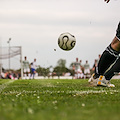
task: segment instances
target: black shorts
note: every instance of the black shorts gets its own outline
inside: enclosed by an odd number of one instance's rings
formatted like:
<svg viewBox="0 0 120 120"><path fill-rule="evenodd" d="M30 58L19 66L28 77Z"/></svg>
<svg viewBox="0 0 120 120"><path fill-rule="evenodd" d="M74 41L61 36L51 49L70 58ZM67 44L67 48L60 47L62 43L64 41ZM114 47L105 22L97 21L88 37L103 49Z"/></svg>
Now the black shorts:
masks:
<svg viewBox="0 0 120 120"><path fill-rule="evenodd" d="M116 31L116 36L120 41L120 23L119 21L118 27Z"/></svg>

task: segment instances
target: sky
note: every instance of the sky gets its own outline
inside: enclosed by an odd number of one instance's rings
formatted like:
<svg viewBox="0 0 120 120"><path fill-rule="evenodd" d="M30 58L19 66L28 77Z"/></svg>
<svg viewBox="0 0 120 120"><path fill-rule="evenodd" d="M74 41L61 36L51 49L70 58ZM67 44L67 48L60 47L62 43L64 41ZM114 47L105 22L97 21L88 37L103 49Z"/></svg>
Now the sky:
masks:
<svg viewBox="0 0 120 120"><path fill-rule="evenodd" d="M31 63L35 57L38 64L42 67L49 67L51 64L54 68L56 66L59 59L66 59L66 66L69 67L71 63L75 61L76 57L77 57L81 60L83 65L87 59L88 61L91 67L92 67L95 59L97 59L99 54L101 54L110 43L114 37L116 32L117 26L120 20L120 16L118 16L120 9L120 0L112 0L108 3L105 3L104 0L0 0L0 46L8 46L7 41L11 38L10 46L22 46L22 57L26 56ZM68 32L74 35L76 39L76 44L74 48L70 51L64 51L58 47L58 38L60 34L65 32ZM8 62L2 60L3 65L6 69L8 66ZM17 62L12 62L11 65L15 69ZM53 50L56 49L56 51Z"/></svg>

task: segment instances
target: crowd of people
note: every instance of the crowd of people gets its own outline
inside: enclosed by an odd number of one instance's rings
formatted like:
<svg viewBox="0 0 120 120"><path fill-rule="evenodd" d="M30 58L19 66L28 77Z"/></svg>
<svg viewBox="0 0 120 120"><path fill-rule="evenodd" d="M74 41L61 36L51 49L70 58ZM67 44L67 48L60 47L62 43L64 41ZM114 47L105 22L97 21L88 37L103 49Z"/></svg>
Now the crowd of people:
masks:
<svg viewBox="0 0 120 120"><path fill-rule="evenodd" d="M36 57L33 62L29 63L29 61L28 61L26 56L25 55L23 62L22 60L23 71L23 75L24 79L34 79L36 72L37 65L36 61ZM0 73L0 78L3 79L20 79L21 77L21 72L13 71L14 70L5 71L7 70L2 70L1 75Z"/></svg>
<svg viewBox="0 0 120 120"><path fill-rule="evenodd" d="M72 63L72 68L71 70L73 71L73 75L72 73L74 79L81 79L90 78L92 73L93 73L97 70L96 69L98 62L99 57L100 58L100 54L98 59L96 59L95 60L92 68L90 68L90 65L87 59L84 64L82 64L82 60L78 60L78 58L76 58L76 61ZM36 70L38 66L36 62L36 57L31 63L27 60L27 56L25 56L23 62L22 60L23 70L23 78L26 79L33 79L35 78ZM20 79L21 77L21 73L19 72L10 71L6 72L2 72L0 78L5 79ZM64 73L63 76L71 76L71 73Z"/></svg>
<svg viewBox="0 0 120 120"><path fill-rule="evenodd" d="M73 78L76 79L81 79L90 78L92 73L93 73L97 70L96 69L98 63L98 59L99 60L101 56L99 53L99 58L97 59L95 59L92 69L91 70L90 65L87 59L85 63L86 64L82 64L82 60L79 61L77 57L76 60L76 61L72 63ZM25 55L23 62L23 75L24 79L30 78L28 79L34 79L36 72L36 70L38 66L36 62L36 59L34 59L34 61L30 63L29 62L27 59L27 58ZM70 76L71 74L66 73L64 74L63 75L63 76L67 74L67 76Z"/></svg>
<svg viewBox="0 0 120 120"><path fill-rule="evenodd" d="M0 73L0 78L3 79L14 79L15 80L16 79L20 79L21 77L21 73L20 72L12 71L2 71L1 75Z"/></svg>
<svg viewBox="0 0 120 120"><path fill-rule="evenodd" d="M96 70L97 65L99 60L101 56L99 53L99 58L97 59L95 59L94 63L92 68L90 68L90 65L87 59L85 62L85 64L82 64L82 60L78 60L78 58L76 58L76 61L72 63L72 68L74 73L73 76L74 74L74 79L81 79L90 78L92 73L94 73Z"/></svg>

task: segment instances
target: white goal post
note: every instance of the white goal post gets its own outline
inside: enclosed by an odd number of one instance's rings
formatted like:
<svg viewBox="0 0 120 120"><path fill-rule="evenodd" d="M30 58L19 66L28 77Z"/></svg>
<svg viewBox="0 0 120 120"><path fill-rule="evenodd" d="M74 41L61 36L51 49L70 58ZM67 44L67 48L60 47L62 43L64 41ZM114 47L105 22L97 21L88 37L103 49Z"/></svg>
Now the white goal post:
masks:
<svg viewBox="0 0 120 120"><path fill-rule="evenodd" d="M20 46L11 46L9 47L0 47L0 73L2 73L3 64L8 64L9 68L7 69L12 69L10 67L10 63L11 61L10 60L15 57L17 56L21 56L18 58L19 63L20 63L19 67L21 67L18 69L21 69L21 80L23 77L23 73L22 58L22 47ZM5 60L9 61L6 63L7 62L4 63Z"/></svg>

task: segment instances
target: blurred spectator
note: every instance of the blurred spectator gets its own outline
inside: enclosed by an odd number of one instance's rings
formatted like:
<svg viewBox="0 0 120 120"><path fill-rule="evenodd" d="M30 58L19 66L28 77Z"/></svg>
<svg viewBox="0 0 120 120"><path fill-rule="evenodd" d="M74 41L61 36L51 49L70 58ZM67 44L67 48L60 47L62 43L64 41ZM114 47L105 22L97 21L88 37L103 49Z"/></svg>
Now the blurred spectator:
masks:
<svg viewBox="0 0 120 120"><path fill-rule="evenodd" d="M30 79L30 74L29 61L28 61L26 56L24 57L23 66L23 70L25 79L27 79L27 75Z"/></svg>
<svg viewBox="0 0 120 120"><path fill-rule="evenodd" d="M92 69L92 74L95 73L96 73L96 68L98 63L101 56L101 54L99 54L98 57L98 59L95 59L94 62Z"/></svg>
<svg viewBox="0 0 120 120"><path fill-rule="evenodd" d="M78 61L80 62L80 68L82 71L83 73L84 69L84 68L82 64L82 60Z"/></svg>
<svg viewBox="0 0 120 120"><path fill-rule="evenodd" d="M68 72L63 75L65 76L70 76L71 74L72 73Z"/></svg>
<svg viewBox="0 0 120 120"><path fill-rule="evenodd" d="M83 78L84 75L82 70L83 68L82 64L82 60L78 61L78 58L76 58L76 62L74 62L72 67L73 69L74 77L75 79L79 79Z"/></svg>
<svg viewBox="0 0 120 120"><path fill-rule="evenodd" d="M1 79L15 79L13 80L18 79L20 78L20 75L17 73L10 71L8 72L2 72L1 75Z"/></svg>
<svg viewBox="0 0 120 120"><path fill-rule="evenodd" d="M86 63L84 65L84 78L89 78L90 76L90 66L88 62L88 60L86 60Z"/></svg>
<svg viewBox="0 0 120 120"><path fill-rule="evenodd" d="M76 62L74 62L75 69L76 73L79 68L80 64L80 62L78 60L78 58L76 58Z"/></svg>
<svg viewBox="0 0 120 120"><path fill-rule="evenodd" d="M92 69L92 73L96 72L96 69L98 61L99 60L95 59L94 62Z"/></svg>
<svg viewBox="0 0 120 120"><path fill-rule="evenodd" d="M80 67L80 61L79 63L78 58L76 58L76 60L73 64L74 74L74 78L77 79L78 77L78 70Z"/></svg>
<svg viewBox="0 0 120 120"><path fill-rule="evenodd" d="M84 75L81 69L81 68L80 66L77 72L77 79L83 79L84 77Z"/></svg>
<svg viewBox="0 0 120 120"><path fill-rule="evenodd" d="M34 78L36 73L37 64L36 61L36 57L33 62L31 64L31 78L35 79Z"/></svg>

